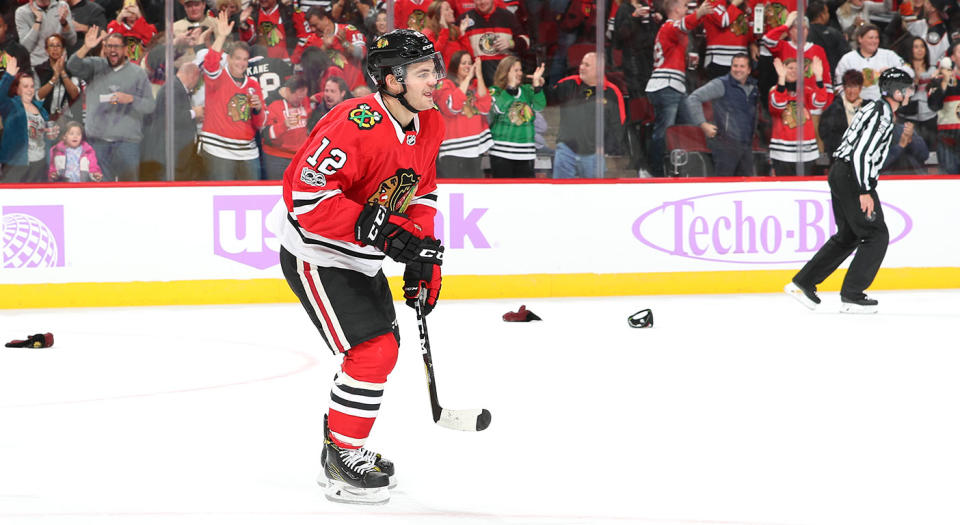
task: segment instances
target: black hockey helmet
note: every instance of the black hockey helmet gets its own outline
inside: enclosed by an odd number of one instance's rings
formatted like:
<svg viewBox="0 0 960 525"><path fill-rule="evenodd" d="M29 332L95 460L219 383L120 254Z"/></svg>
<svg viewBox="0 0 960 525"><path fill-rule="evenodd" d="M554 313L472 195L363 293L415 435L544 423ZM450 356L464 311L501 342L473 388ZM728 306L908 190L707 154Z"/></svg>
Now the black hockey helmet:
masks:
<svg viewBox="0 0 960 525"><path fill-rule="evenodd" d="M914 82L913 78L909 76L906 72L898 68L888 68L881 73L878 82L880 92L882 96L888 96L892 97L895 91L900 90L905 93L908 88L913 88Z"/></svg>
<svg viewBox="0 0 960 525"><path fill-rule="evenodd" d="M409 29L398 29L380 36L371 42L368 52L367 61L367 72L381 90L385 87L385 79L388 74L393 74L400 83L404 83L405 70L407 65L433 59L435 66L435 75L439 81L445 74L442 57L434 48L434 44L422 33Z"/></svg>

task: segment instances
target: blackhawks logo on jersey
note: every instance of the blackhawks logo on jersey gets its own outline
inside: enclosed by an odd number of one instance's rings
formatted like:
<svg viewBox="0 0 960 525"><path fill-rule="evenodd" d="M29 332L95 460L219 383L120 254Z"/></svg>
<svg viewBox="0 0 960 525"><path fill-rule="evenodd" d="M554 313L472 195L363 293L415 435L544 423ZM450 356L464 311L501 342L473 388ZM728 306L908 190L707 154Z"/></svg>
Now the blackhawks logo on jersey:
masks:
<svg viewBox="0 0 960 525"><path fill-rule="evenodd" d="M348 119L356 124L360 130L364 130L371 129L382 120L382 114L375 110L371 110L371 108L368 104L364 103L359 105L348 113Z"/></svg>
<svg viewBox="0 0 960 525"><path fill-rule="evenodd" d="M266 21L259 24L259 32L261 37L267 46L271 47L275 46L280 42L281 38L280 32L277 26L272 22Z"/></svg>
<svg viewBox="0 0 960 525"><path fill-rule="evenodd" d="M495 33L485 33L478 39L478 47L482 54L489 55L496 54L497 52L495 44L499 36Z"/></svg>
<svg viewBox="0 0 960 525"><path fill-rule="evenodd" d="M868 88L876 84L877 84L878 76L875 70L871 68L864 68L862 71L864 77L863 88Z"/></svg>
<svg viewBox="0 0 960 525"><path fill-rule="evenodd" d="M423 11L418 10L414 10L409 16L407 22L407 26L409 29L413 29L417 31L423 31L425 24L427 16Z"/></svg>
<svg viewBox="0 0 960 525"><path fill-rule="evenodd" d="M731 31L737 36L743 36L749 33L750 29L750 22L746 13L741 13L735 20L731 26Z"/></svg>
<svg viewBox="0 0 960 525"><path fill-rule="evenodd" d="M799 111L799 106L796 100L790 100L781 115L782 122L790 129L795 129L804 123L809 117L809 113L805 107L802 118Z"/></svg>
<svg viewBox="0 0 960 525"><path fill-rule="evenodd" d="M509 120L514 126L520 126L530 122L534 119L534 113L532 109L528 104L519 101L511 104L507 112Z"/></svg>
<svg viewBox="0 0 960 525"><path fill-rule="evenodd" d="M774 28L785 24L788 13L788 9L783 5L778 3L770 3L765 6L764 13L765 28Z"/></svg>
<svg viewBox="0 0 960 525"><path fill-rule="evenodd" d="M413 170L409 169L399 169L394 175L380 183L376 192L368 198L367 203L377 204L385 207L389 210L396 212L404 212L409 205L416 192L420 178Z"/></svg>
<svg viewBox="0 0 960 525"><path fill-rule="evenodd" d="M251 108L249 99L247 95L242 93L236 93L228 102L227 113L233 122L242 121L248 121L251 117Z"/></svg>
<svg viewBox="0 0 960 525"><path fill-rule="evenodd" d="M133 62L139 63L144 55L144 48L141 40L132 36L126 36L124 38L126 46L126 51L128 59Z"/></svg>

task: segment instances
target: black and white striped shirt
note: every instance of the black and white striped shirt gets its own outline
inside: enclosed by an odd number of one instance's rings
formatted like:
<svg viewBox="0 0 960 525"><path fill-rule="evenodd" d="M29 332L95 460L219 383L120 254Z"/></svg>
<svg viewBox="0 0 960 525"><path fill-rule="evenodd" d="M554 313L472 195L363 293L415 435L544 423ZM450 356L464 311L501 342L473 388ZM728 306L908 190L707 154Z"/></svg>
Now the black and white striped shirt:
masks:
<svg viewBox="0 0 960 525"><path fill-rule="evenodd" d="M874 189L876 185L878 173L888 154L892 140L894 127L893 112L887 100L881 99L867 102L859 109L850 125L844 134L840 145L832 156L836 159L850 162L858 179L861 194L865 194Z"/></svg>

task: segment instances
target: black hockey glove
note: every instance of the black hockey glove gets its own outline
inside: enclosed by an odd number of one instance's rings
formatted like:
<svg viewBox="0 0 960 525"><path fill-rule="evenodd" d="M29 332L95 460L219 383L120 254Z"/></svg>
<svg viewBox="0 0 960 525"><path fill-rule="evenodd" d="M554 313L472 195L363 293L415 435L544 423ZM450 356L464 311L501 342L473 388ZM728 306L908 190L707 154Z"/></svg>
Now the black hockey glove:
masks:
<svg viewBox="0 0 960 525"><path fill-rule="evenodd" d="M433 309L438 299L442 280L441 270L442 256L444 249L439 240L428 238L421 245L421 254L414 260L406 264L404 275L404 296L409 307L415 308L422 290L426 290L426 298L424 302L422 311L424 316L428 315Z"/></svg>
<svg viewBox="0 0 960 525"><path fill-rule="evenodd" d="M403 263L407 263L413 260L420 251L420 246L424 238L424 234L421 227L405 215L391 212L382 206L374 204L367 204L361 212L356 223L355 232L356 239L362 244L374 246L396 261Z"/></svg>

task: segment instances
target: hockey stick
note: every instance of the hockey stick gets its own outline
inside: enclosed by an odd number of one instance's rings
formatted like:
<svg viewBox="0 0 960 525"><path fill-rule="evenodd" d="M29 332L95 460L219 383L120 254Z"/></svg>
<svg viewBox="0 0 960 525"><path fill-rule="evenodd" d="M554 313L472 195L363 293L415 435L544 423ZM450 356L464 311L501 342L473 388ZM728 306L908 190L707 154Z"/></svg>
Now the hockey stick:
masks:
<svg viewBox="0 0 960 525"><path fill-rule="evenodd" d="M487 428L491 421L491 413L485 409L469 409L457 410L442 408L439 403L431 354L427 325L422 309L422 302L425 298L425 294L421 292L421 296L416 303L416 315L418 323L420 341L432 411L433 421L441 426L455 430L468 431L481 431Z"/></svg>

